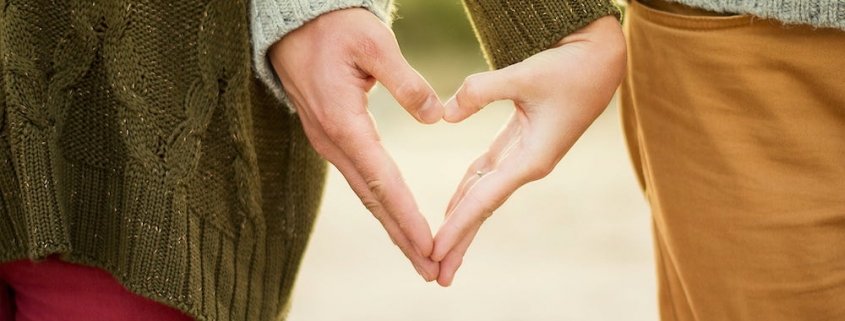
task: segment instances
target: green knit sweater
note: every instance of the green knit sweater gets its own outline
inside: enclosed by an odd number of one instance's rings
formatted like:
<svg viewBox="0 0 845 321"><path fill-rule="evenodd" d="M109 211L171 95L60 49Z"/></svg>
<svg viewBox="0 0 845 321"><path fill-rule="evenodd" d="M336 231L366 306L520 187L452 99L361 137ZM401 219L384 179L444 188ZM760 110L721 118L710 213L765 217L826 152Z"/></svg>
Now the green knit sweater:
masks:
<svg viewBox="0 0 845 321"><path fill-rule="evenodd" d="M108 0L4 0L0 17L0 216L0 262L59 254L66 260L106 269L131 291L175 307L201 320L275 320L284 318L284 310L319 203L326 165L309 145L296 118L268 91L252 70L248 0L190 0L168 1ZM522 60L600 16L617 13L608 1L510 0L466 0L467 6L490 60L498 67Z"/></svg>

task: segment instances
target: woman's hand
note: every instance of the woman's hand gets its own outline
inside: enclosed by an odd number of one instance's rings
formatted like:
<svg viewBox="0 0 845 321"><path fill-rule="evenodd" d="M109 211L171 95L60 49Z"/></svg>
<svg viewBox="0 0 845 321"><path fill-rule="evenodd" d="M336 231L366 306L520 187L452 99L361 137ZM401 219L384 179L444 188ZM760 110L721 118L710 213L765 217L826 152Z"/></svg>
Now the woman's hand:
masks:
<svg viewBox="0 0 845 321"><path fill-rule="evenodd" d="M448 206L445 221L435 237L435 245L431 258L441 263L438 283L444 286L450 285L467 249L484 220L503 204L510 195L524 184L547 176L580 136L609 103L624 74L626 62L626 48L620 25L616 18L608 16L597 20L584 28L564 38L555 47L537 54L522 62L502 69L469 76L455 95L447 104L444 119L449 122L460 122L490 103L499 100L512 100L516 108L510 120L487 151L471 165Z"/></svg>
<svg viewBox="0 0 845 321"><path fill-rule="evenodd" d="M394 162L382 146L372 118L367 109L368 102L367 93L379 81L414 118L423 123L435 123L443 117L443 107L432 88L404 59L392 31L373 14L363 9L345 9L324 14L285 36L270 49L269 57L290 101L294 104L309 140L317 152L337 167L364 204L383 225L393 241L411 261L419 274L429 281L436 279L440 266L429 258L433 247L433 241L429 225L419 211L414 199Z"/></svg>

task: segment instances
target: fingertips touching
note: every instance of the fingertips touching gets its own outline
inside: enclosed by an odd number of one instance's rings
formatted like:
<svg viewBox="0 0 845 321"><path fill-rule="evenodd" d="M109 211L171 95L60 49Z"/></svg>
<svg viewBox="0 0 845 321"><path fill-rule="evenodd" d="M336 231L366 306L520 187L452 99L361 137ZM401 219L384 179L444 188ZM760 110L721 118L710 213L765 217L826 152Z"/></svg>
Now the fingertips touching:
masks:
<svg viewBox="0 0 845 321"><path fill-rule="evenodd" d="M426 282L431 282L437 280L439 276L441 268L439 263L434 261L427 258L423 258L417 262L420 262L416 264L420 272L419 274L423 277Z"/></svg>
<svg viewBox="0 0 845 321"><path fill-rule="evenodd" d="M444 108L442 103L433 89L422 76L401 58L396 58L401 60L390 74L380 77L376 76L383 85L388 89L399 104L418 121L425 124L432 124L441 120L444 113Z"/></svg>
<svg viewBox="0 0 845 321"><path fill-rule="evenodd" d="M421 223L415 224L420 230L407 225L404 230L398 222L396 216L387 212L387 208L372 189L351 160L335 146L329 145L329 150L337 157L332 157L332 162L340 171L365 206L383 226L392 241L403 253L409 259L416 270L426 281L432 281L436 279L439 273L439 265L428 258L433 246L433 241L427 223L423 218ZM416 242L423 242L419 246Z"/></svg>
<svg viewBox="0 0 845 321"><path fill-rule="evenodd" d="M486 174L470 187L466 191L442 225L435 237L434 250L431 257L436 261L441 261L458 243L470 231L478 227L497 209L508 199L510 195L527 181L522 173L513 167L519 167L512 159L508 159L495 170Z"/></svg>
<svg viewBox="0 0 845 321"><path fill-rule="evenodd" d="M439 98L435 95L429 95L426 101L420 109L417 114L417 119L423 123L428 124L432 124L437 122L443 118L445 111L442 103Z"/></svg>
<svg viewBox="0 0 845 321"><path fill-rule="evenodd" d="M467 113L463 113L461 110L461 106L459 105L455 96L453 96L445 103L444 110L444 114L443 119L448 122L452 123L456 123L465 119L470 115Z"/></svg>
<svg viewBox="0 0 845 321"><path fill-rule="evenodd" d="M469 247L480 229L480 224L471 229L467 235L448 253L440 263L440 268L439 275L437 279L438 284L445 287L451 286L457 271L463 263L463 259Z"/></svg>
<svg viewBox="0 0 845 321"><path fill-rule="evenodd" d="M437 279L438 284L444 287L448 287L452 285L455 276L457 271L463 263L463 257L461 256L449 254L440 264L441 268L440 273Z"/></svg>

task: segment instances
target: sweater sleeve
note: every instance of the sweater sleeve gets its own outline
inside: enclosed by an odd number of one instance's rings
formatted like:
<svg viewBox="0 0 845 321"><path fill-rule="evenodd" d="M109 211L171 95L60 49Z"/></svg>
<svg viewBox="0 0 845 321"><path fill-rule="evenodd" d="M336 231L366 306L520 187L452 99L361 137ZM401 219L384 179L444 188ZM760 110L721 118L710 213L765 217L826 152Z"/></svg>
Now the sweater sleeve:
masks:
<svg viewBox="0 0 845 321"><path fill-rule="evenodd" d="M611 0L463 0L488 63L494 68L502 68L519 62L541 51L548 49L569 34L604 16L613 15L621 19L620 11Z"/></svg>
<svg viewBox="0 0 845 321"><path fill-rule="evenodd" d="M253 64L258 78L267 86L274 95L288 106L293 113L294 109L285 97L285 93L267 55L269 48L288 33L298 28L313 19L325 13L337 10L356 7L368 9L379 18L389 24L392 17L391 6L391 0L251 0L250 17L250 27L253 53Z"/></svg>

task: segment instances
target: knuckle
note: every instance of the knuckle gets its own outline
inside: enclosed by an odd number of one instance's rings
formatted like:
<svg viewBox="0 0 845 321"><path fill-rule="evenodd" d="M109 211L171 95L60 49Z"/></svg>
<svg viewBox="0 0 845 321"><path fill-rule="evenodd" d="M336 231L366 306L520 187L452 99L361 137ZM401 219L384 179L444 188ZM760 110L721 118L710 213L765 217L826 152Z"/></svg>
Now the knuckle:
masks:
<svg viewBox="0 0 845 321"><path fill-rule="evenodd" d="M491 204L487 204L481 208L482 212L478 215L477 219L479 223L480 224L484 223L487 219L491 217L496 209L495 205Z"/></svg>
<svg viewBox="0 0 845 321"><path fill-rule="evenodd" d="M332 123L324 124L324 130L327 136L334 141L345 141L349 137L349 132L346 126L344 126Z"/></svg>
<svg viewBox="0 0 845 321"><path fill-rule="evenodd" d="M497 205L490 202L486 202L480 199L474 194L469 194L466 196L469 201L476 203L480 212L475 216L475 220L477 220L477 223L480 224L486 221L490 217L492 216L493 212L497 209Z"/></svg>
<svg viewBox="0 0 845 321"><path fill-rule="evenodd" d="M373 194L376 199L384 199L386 191L386 186L385 182L379 179L372 179L367 181L367 187L372 194Z"/></svg>
<svg viewBox="0 0 845 321"><path fill-rule="evenodd" d="M384 51L376 35L365 35L358 40L356 44L356 50L363 58L368 59L378 59L383 55Z"/></svg>
<svg viewBox="0 0 845 321"><path fill-rule="evenodd" d="M410 219L405 215L399 215L395 217L394 218L400 230L405 231L407 231L410 227L412 225Z"/></svg>
<svg viewBox="0 0 845 321"><path fill-rule="evenodd" d="M480 218L483 223L485 221L493 215L494 210L493 209L489 209L482 212Z"/></svg>
<svg viewBox="0 0 845 321"><path fill-rule="evenodd" d="M414 79L410 79L402 82L396 89L396 96L409 106L414 107L421 107L427 100L429 95L427 90L423 84L421 84L419 80Z"/></svg>
<svg viewBox="0 0 845 321"><path fill-rule="evenodd" d="M383 215L382 207L381 203L374 198L366 196L361 196L360 198L363 205L372 213L375 218L382 222L384 218Z"/></svg>
<svg viewBox="0 0 845 321"><path fill-rule="evenodd" d="M517 66L512 65L508 73L509 77L509 82L518 87L523 88L531 88L532 83L536 83L536 79L556 79L554 78L548 78L550 77L543 78L544 76L539 74L547 73L551 73L553 74L558 72L550 68L538 71L532 70L525 68L517 68Z"/></svg>
<svg viewBox="0 0 845 321"><path fill-rule="evenodd" d="M473 106L479 104L480 99L482 92L481 84L481 80L480 76L476 74L477 75L471 75L465 78L464 82L456 98L460 106Z"/></svg>
<svg viewBox="0 0 845 321"><path fill-rule="evenodd" d="M440 228L444 233L445 234L457 235L461 235L462 229L462 227L455 224L447 224ZM453 244L448 244L451 245Z"/></svg>
<svg viewBox="0 0 845 321"><path fill-rule="evenodd" d="M549 175L554 169L556 164L552 161L547 160L543 160L533 163L535 164L527 168L526 177L529 181L539 180Z"/></svg>

